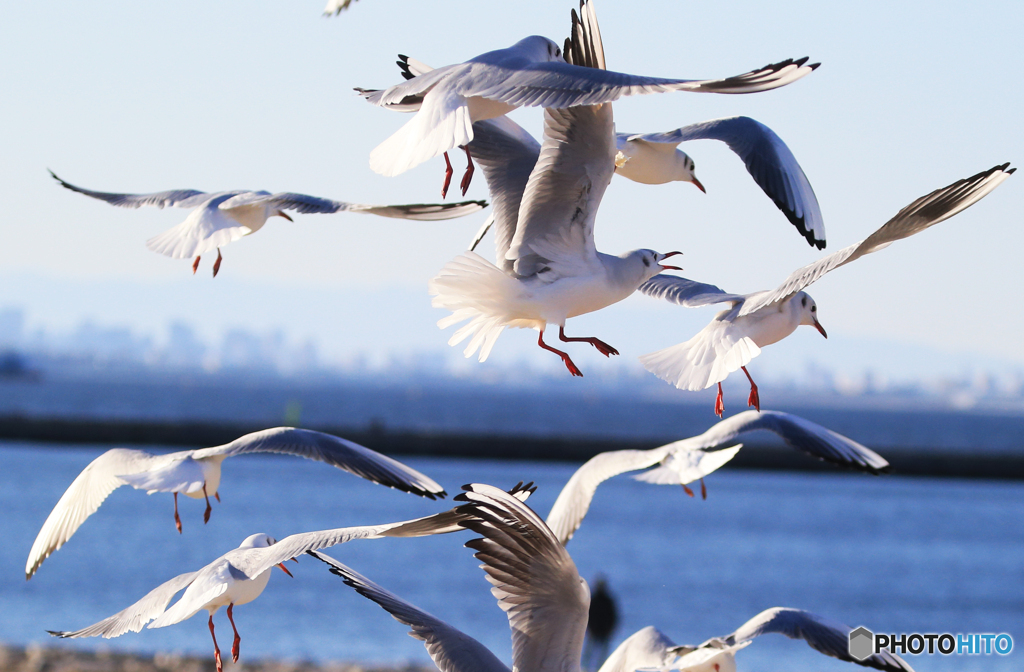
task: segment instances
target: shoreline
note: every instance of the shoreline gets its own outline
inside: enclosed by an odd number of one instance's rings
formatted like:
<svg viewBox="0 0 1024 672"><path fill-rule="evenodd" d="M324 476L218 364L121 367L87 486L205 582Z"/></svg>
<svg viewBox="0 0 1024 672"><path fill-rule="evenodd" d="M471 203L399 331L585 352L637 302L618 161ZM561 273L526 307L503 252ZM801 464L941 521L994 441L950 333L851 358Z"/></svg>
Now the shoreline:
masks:
<svg viewBox="0 0 1024 672"><path fill-rule="evenodd" d="M441 457L576 462L581 463L601 452L616 450L647 450L678 439L621 439L594 437L546 437L527 435L394 431L372 424L368 427L311 426L307 428L338 435L390 456ZM117 444L193 447L221 445L266 426L248 423L141 420L118 420L33 417L9 415L0 417L0 440L77 445ZM1024 452L1006 452L886 448L878 450L892 465L892 475L1008 480L1024 480ZM786 446L744 442L744 448L724 468L799 472L830 471L841 473L849 470L807 456Z"/></svg>

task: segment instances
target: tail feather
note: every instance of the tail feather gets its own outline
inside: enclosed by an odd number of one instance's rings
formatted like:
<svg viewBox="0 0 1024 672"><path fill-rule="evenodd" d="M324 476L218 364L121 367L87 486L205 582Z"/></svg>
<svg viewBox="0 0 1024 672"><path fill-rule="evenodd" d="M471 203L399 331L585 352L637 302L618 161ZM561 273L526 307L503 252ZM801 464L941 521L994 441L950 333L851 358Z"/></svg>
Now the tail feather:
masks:
<svg viewBox="0 0 1024 672"><path fill-rule="evenodd" d="M479 351L479 361L485 361L499 336L510 323L517 321L516 308L521 296L521 288L518 281L475 253L467 252L448 263L429 283L429 292L433 295L432 306L452 310L453 314L438 321L438 326L443 329L466 320L470 321L458 329L449 340L449 344L455 346L470 337L464 353L467 358Z"/></svg>
<svg viewBox="0 0 1024 672"><path fill-rule="evenodd" d="M704 389L723 380L732 372L747 364L760 353L760 349L749 337L732 333L729 323L715 320L690 340L653 353L642 355L640 359L646 369L680 389L695 391Z"/></svg>
<svg viewBox="0 0 1024 672"><path fill-rule="evenodd" d="M373 150L370 155L370 167L377 173L388 176L398 175L415 166L458 146L467 145L473 138L472 123L465 98L452 91L444 95L438 94L425 96L421 109L395 133Z"/></svg>

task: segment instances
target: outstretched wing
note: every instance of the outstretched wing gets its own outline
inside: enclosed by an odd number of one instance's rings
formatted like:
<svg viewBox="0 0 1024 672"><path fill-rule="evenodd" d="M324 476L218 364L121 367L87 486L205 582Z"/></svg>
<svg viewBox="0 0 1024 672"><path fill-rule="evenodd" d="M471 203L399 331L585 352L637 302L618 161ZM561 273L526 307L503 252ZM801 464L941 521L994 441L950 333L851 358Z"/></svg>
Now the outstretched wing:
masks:
<svg viewBox="0 0 1024 672"><path fill-rule="evenodd" d="M116 637L127 632L138 632L148 623L163 613L173 596L191 583L199 572L192 572L177 576L154 589L139 601L114 615L85 628L75 631L48 631L52 635L63 638L77 638L99 636L106 638Z"/></svg>
<svg viewBox="0 0 1024 672"><path fill-rule="evenodd" d="M802 610L777 607L762 612L748 621L723 640L730 645L745 642L764 634L778 633L793 639L803 639L814 649L824 654L844 661L891 672L913 672L912 668L898 656L885 651L871 656L863 661L858 661L849 655L849 634L852 629L842 624Z"/></svg>
<svg viewBox="0 0 1024 672"><path fill-rule="evenodd" d="M45 521L31 548L26 565L26 579L30 579L45 559L64 545L87 518L96 511L113 490L127 482L119 476L142 472L167 460L167 456L154 456L139 450L113 449L107 451L95 459L79 474L61 497Z"/></svg>
<svg viewBox="0 0 1024 672"><path fill-rule="evenodd" d="M410 627L410 636L423 641L428 653L440 672L509 672L507 667L502 663L484 646L476 640L450 625L400 598L332 558L321 553L311 552L312 555L331 566L330 572L344 579L345 584L355 589L359 594L376 603L400 622Z"/></svg>
<svg viewBox="0 0 1024 672"><path fill-rule="evenodd" d="M551 509L545 522L562 545L566 545L579 527L587 513L598 485L612 477L635 470L644 469L660 462L666 455L665 447L645 451L637 450L612 451L599 454L589 460L573 474L562 490Z"/></svg>
<svg viewBox="0 0 1024 672"><path fill-rule="evenodd" d="M512 632L514 670L569 670L578 669L588 617L590 595L572 560L559 541L539 516L517 499L492 486L473 484L462 487L467 491L456 496L456 500L468 503L455 509L472 516L461 524L484 537L465 544L476 552L501 609L506 612Z"/></svg>
<svg viewBox="0 0 1024 672"><path fill-rule="evenodd" d="M254 205L261 205L282 210L290 210L305 214L327 214L339 212L355 212L365 214L372 214L385 217L425 221L445 220L463 216L477 212L488 205L485 201L468 201L446 204L369 205L337 201L303 194L285 192L273 194L262 192L247 192L234 197L220 205L221 210Z"/></svg>
<svg viewBox="0 0 1024 672"><path fill-rule="evenodd" d="M666 300L685 307L699 307L718 303L743 301L746 296L728 293L716 286L662 273L648 280L639 287L639 291L654 298Z"/></svg>
<svg viewBox="0 0 1024 672"><path fill-rule="evenodd" d="M830 271L865 255L882 249L894 242L920 232L960 212L983 198L1016 170L1006 163L961 180L923 196L904 208L885 224L864 240L825 257L796 271L778 288L744 304L738 315L746 315L772 303L785 300L805 288Z"/></svg>
<svg viewBox="0 0 1024 672"><path fill-rule="evenodd" d="M792 152L779 136L768 127L749 117L732 117L694 124L668 132L628 136L627 141L675 144L690 140L709 139L722 141L741 158L751 176L810 244L820 249L825 248L825 229L819 205L811 185Z"/></svg>
<svg viewBox="0 0 1024 672"><path fill-rule="evenodd" d="M70 184L49 170L51 176L67 189L104 201L119 207L136 208L146 206L155 206L159 208L170 207L195 207L205 201L208 193L196 190L177 190L144 194L128 194L92 191Z"/></svg>
<svg viewBox="0 0 1024 672"><path fill-rule="evenodd" d="M224 458L251 453L283 453L323 462L376 483L432 499L447 495L443 488L427 476L395 460L363 446L339 437L311 430L285 427L278 427L248 434L225 445L197 450L191 454L195 460L216 457Z"/></svg>

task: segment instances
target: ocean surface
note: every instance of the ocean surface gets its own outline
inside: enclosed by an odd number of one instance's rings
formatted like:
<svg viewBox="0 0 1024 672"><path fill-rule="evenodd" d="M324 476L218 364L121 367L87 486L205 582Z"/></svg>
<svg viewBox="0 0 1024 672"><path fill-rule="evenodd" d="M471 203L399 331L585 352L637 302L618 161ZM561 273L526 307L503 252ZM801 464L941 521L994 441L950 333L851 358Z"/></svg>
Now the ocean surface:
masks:
<svg viewBox="0 0 1024 672"><path fill-rule="evenodd" d="M588 518L568 547L584 578L606 574L622 615L615 643L642 627L654 624L680 644L728 634L763 609L778 606L798 607L877 632L1010 633L1016 644L1010 656L907 656L917 671L1024 670L1024 483L833 474L782 474L724 470L707 478L708 501L686 497L679 487L654 486L619 477L601 485ZM45 630L78 629L120 611L169 578L201 567L257 531L281 537L302 531L393 521L437 512L449 506L378 486L317 463L280 456L247 456L226 461L220 496L208 525L202 525L203 502L181 497L182 536L174 531L171 496L120 488L27 583L22 570L36 532L66 487L104 448L10 443L0 444L0 642L141 652L174 651L213 655L205 611L180 624L112 639L55 640ZM243 661L263 657L391 663L429 662L422 644L406 635L406 628L350 589L312 558L303 557L290 578L276 570L262 597L235 610ZM359 541L332 548L331 554L392 591L477 638L509 662L510 631L471 552L462 547L470 532L433 538ZM431 459L408 460L454 493L471 480L508 487L520 480L534 480L539 488L529 503L544 515L575 467L569 464ZM800 642L773 635L761 637L738 655L739 670L857 670L819 654ZM214 616L222 647L229 648L231 631L224 612Z"/></svg>

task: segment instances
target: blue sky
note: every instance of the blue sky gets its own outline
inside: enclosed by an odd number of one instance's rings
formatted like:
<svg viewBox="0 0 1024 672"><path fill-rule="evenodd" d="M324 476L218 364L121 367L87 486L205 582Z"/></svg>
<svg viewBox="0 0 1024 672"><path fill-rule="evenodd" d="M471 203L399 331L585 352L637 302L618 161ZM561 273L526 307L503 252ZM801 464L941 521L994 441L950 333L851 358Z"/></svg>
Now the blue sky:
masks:
<svg viewBox="0 0 1024 672"><path fill-rule="evenodd" d="M439 350L447 339L432 323L444 313L429 308L425 281L463 248L485 215L444 223L407 223L353 215L299 216L294 224L274 218L262 232L227 247L220 278L210 279L208 262L194 278L186 264L147 251L143 241L182 220L185 211L121 210L60 189L45 173L48 166L70 182L98 190L142 192L175 188L292 190L354 202L420 202L437 200L443 162L432 161L393 179L369 171L368 152L406 121L403 116L370 107L350 92L353 86L377 87L399 81L393 58L403 52L436 66L458 61L536 33L562 40L573 2L518 2L361 0L340 18L320 18L320 0L302 2L99 3L53 6L17 2L6 9L6 25L15 27L0 45L0 120L0 193L6 209L0 227L0 306L21 305L34 323L68 327L85 317L156 332L174 320L188 320L211 336L231 326L284 327L297 338L312 336L329 353ZM1011 51L1024 33L1024 10L1018 2L992 2L975 11L953 3L703 3L601 1L598 8L610 68L642 74L701 78L736 74L783 58L807 55L824 65L807 78L777 91L746 96L670 94L623 100L614 107L618 130L649 133L721 116L747 114L774 128L800 160L821 202L831 251L864 238L905 204L929 191L1004 161L1024 162L1024 136L1020 116L1024 62ZM791 337L786 357L825 360L853 350L866 363L880 343L935 353L967 353L1020 368L1024 318L1016 303L1022 287L1018 256L1024 245L1024 185L1016 175L977 206L929 231L835 272L812 287L829 342L808 328ZM723 145L702 141L688 146L708 195L684 183L653 187L616 179L607 192L597 223L597 247L612 254L639 247L684 250L684 274L740 293L774 286L794 269L817 258ZM617 307L570 322L570 332L607 337L629 358L689 338L714 311L687 311L637 295ZM535 349L531 333L505 333L491 357L497 365L550 356ZM526 109L514 117L539 135L540 112ZM486 183L477 178L468 196L486 199ZM392 296L396 311L373 299ZM577 363L601 367L596 355Z"/></svg>

